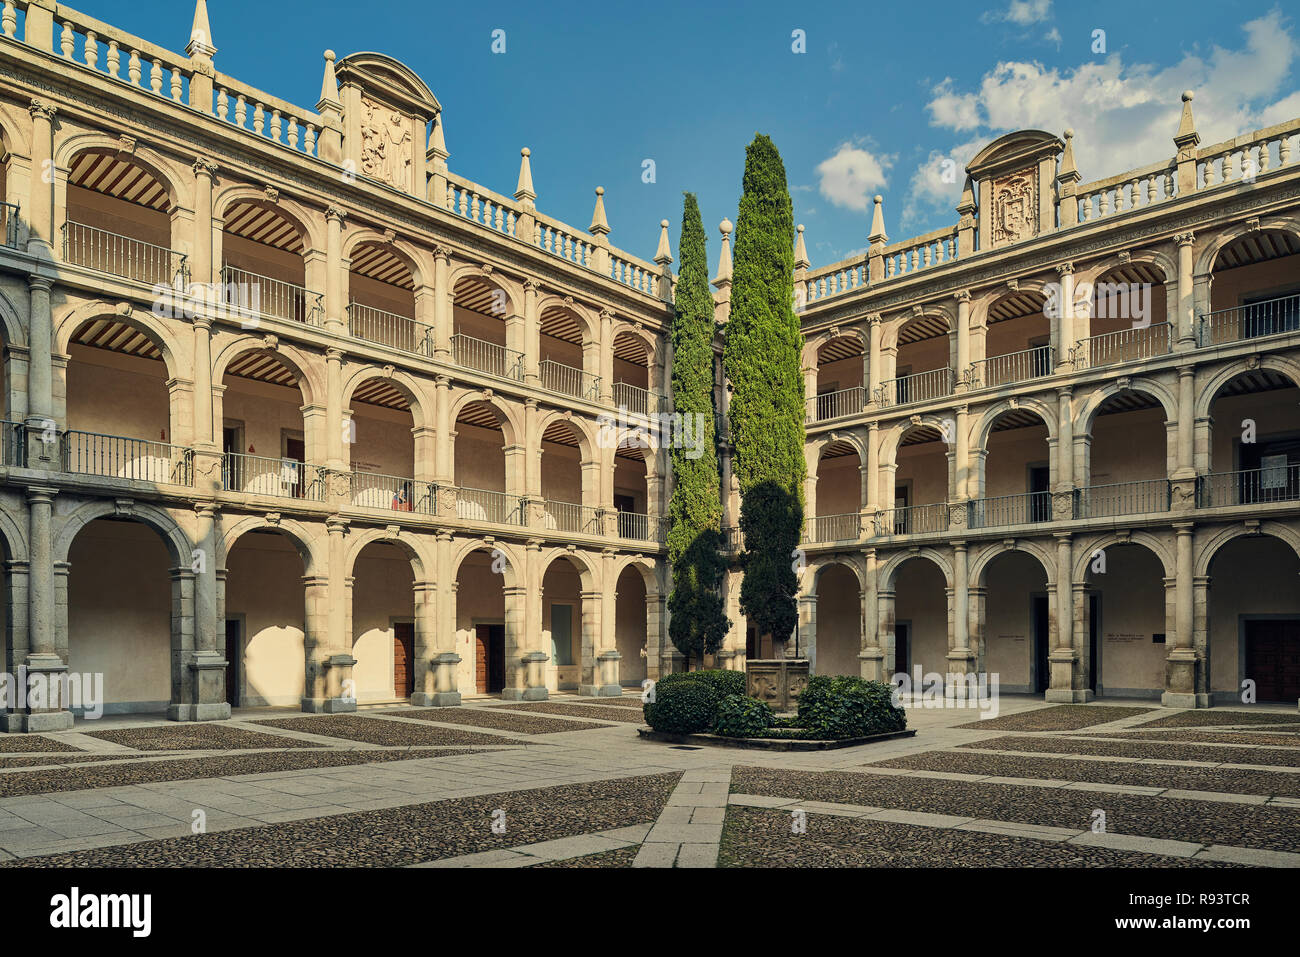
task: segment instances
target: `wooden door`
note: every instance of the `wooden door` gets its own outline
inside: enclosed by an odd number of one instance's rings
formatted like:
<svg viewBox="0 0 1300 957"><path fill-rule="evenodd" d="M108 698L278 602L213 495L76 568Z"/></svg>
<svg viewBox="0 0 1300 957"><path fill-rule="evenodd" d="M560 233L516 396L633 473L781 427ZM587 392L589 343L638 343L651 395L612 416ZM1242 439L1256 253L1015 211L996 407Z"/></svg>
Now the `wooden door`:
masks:
<svg viewBox="0 0 1300 957"><path fill-rule="evenodd" d="M1033 595L1031 601L1031 617L1035 663L1035 674L1034 693L1044 693L1050 686L1049 600L1047 595Z"/></svg>
<svg viewBox="0 0 1300 957"><path fill-rule="evenodd" d="M1294 701L1300 697L1300 620L1255 620L1246 622L1246 678L1256 681L1257 701Z"/></svg>
<svg viewBox="0 0 1300 957"><path fill-rule="evenodd" d="M414 627L412 622L398 622L393 624L394 644L394 695L399 698L409 698L414 692Z"/></svg>
<svg viewBox="0 0 1300 957"><path fill-rule="evenodd" d="M240 623L238 619L227 619L225 623L225 653L227 662L225 683L226 701L233 707L239 706L238 665L241 658Z"/></svg>
<svg viewBox="0 0 1300 957"><path fill-rule="evenodd" d="M475 678L477 692L485 694L495 694L503 690L505 683L505 644L504 625L478 624L476 629Z"/></svg>
<svg viewBox="0 0 1300 957"><path fill-rule="evenodd" d="M296 466L291 469L294 480L287 490L294 497L302 497L304 486L305 439L285 435L285 460L296 462Z"/></svg>

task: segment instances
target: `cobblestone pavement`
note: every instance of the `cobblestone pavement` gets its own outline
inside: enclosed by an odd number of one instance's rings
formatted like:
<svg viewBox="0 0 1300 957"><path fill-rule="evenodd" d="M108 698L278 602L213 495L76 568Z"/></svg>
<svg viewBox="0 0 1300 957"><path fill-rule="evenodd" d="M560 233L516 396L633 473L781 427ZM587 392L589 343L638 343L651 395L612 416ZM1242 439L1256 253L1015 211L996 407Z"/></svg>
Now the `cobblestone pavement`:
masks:
<svg viewBox="0 0 1300 957"><path fill-rule="evenodd" d="M639 739L640 695L613 700L562 697L534 705L472 699L459 709L367 708L356 714L311 716L274 709L238 711L231 721L185 726L136 715L79 723L74 731L0 737L0 861L11 866L273 866L277 865L467 867L959 866L1136 867L1300 864L1300 737L1288 735L1293 713L1284 710L1171 712L1138 701L1053 707L1031 697L1003 696L998 719L974 722L975 709L909 708L914 737L825 752L777 752L708 748L685 750ZM804 831L791 830L795 810L803 812Z"/></svg>

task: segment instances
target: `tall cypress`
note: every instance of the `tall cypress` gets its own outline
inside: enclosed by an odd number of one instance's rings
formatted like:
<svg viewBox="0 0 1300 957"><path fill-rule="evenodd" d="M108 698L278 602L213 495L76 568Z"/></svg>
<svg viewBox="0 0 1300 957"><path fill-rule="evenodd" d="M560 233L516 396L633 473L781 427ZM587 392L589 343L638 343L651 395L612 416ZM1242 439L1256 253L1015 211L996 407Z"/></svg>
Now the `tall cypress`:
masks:
<svg viewBox="0 0 1300 957"><path fill-rule="evenodd" d="M795 562L803 521L805 395L801 364L801 331L793 306L793 213L784 166L776 147L767 136L758 133L746 150L743 190L737 220L730 316L725 331L724 369L732 387L729 416L735 451L733 465L742 497L740 525L744 541L741 609L753 621L760 636L769 634L776 643L785 642L797 625Z"/></svg>
<svg viewBox="0 0 1300 957"><path fill-rule="evenodd" d="M725 566L721 551L721 484L715 436L714 405L714 305L709 283L705 235L696 197L686 192L679 247L680 265L675 295L675 313L671 333L673 347L672 390L675 411L691 424L681 433L696 439L691 445L674 441L669 449L674 482L669 508L668 556L673 570L673 589L669 597L670 620L669 631L673 644L689 659L718 651L729 628L720 591Z"/></svg>

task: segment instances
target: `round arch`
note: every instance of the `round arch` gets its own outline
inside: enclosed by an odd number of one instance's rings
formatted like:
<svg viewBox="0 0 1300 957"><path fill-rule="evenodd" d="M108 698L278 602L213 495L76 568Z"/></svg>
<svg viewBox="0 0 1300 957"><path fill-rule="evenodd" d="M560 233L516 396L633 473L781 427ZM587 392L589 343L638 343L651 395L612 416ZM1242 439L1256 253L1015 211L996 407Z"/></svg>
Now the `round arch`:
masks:
<svg viewBox="0 0 1300 957"><path fill-rule="evenodd" d="M1036 415L1047 429L1049 445L1057 439L1057 413L1044 402L1032 397L1017 397L1003 400L989 407L979 419L971 434L971 450L983 450L987 448L992 429L998 418L1011 411L1026 410Z"/></svg>
<svg viewBox="0 0 1300 957"><path fill-rule="evenodd" d="M0 333L3 337L3 344L6 348L15 347L27 347L28 343L26 330L17 310L8 296L4 291L0 289Z"/></svg>
<svg viewBox="0 0 1300 957"><path fill-rule="evenodd" d="M128 303L111 304L102 300L82 304L64 312L62 316L56 314L54 334L55 338L54 347L57 354L68 355L73 336L87 323L96 320L118 322L131 328L150 339L160 350L168 378L191 378L190 352L179 342L171 328L148 312L134 308Z"/></svg>
<svg viewBox="0 0 1300 957"><path fill-rule="evenodd" d="M192 211L194 205L192 191L193 176L187 174L169 159L151 148L138 143L123 161L142 169L155 179L167 192L170 206ZM120 138L97 132L75 133L55 145L53 160L55 168L59 170L70 170L77 156L88 151L102 151L116 156L122 153L122 143Z"/></svg>
<svg viewBox="0 0 1300 957"><path fill-rule="evenodd" d="M296 376L298 387L303 396L305 406L317 403L317 396L323 396L326 390L320 375L319 364L315 358L284 342L269 344L267 339L244 335L231 340L222 347L215 357L212 380L214 384L221 383L231 362L243 354L260 351L272 354Z"/></svg>
<svg viewBox="0 0 1300 957"><path fill-rule="evenodd" d="M1277 355L1264 355L1244 357L1219 370L1200 386L1197 390L1198 395L1195 416L1197 420L1209 418L1213 403L1222 387L1241 374L1262 369L1274 371L1288 379L1293 386L1300 388L1300 363L1285 356Z"/></svg>
<svg viewBox="0 0 1300 957"><path fill-rule="evenodd" d="M365 245L373 245L390 253L405 265L410 272L416 289L432 285L432 271L424 262L425 258L424 253L412 244L399 238L390 238L385 234L370 228L350 230L343 240L342 259L350 265L354 253L358 247Z"/></svg>
<svg viewBox="0 0 1300 957"><path fill-rule="evenodd" d="M968 570L968 585L982 588L984 575L989 565L1000 557L1013 552L1021 552L1034 558L1042 568L1046 576L1046 581L1049 588L1055 588L1055 573L1056 565L1054 557L1036 542L1028 540L1015 540L1010 546L1002 542L990 543L971 559Z"/></svg>
<svg viewBox="0 0 1300 957"><path fill-rule="evenodd" d="M637 326L626 320L618 320L613 326L611 333L611 343L616 343L620 337L625 335L639 340L646 348L646 361L648 369L653 370L659 361L659 345L655 337L646 330Z"/></svg>
<svg viewBox="0 0 1300 957"><path fill-rule="evenodd" d="M570 313L581 327L584 346L601 342L599 319L593 317L591 309L575 300L570 296L562 296L558 294L551 294L541 298L536 307L536 314L539 320L538 327L540 333L541 319L549 309L558 309Z"/></svg>
<svg viewBox="0 0 1300 957"><path fill-rule="evenodd" d="M647 597L659 597L663 592L658 576L654 568L641 555L626 555L616 560L612 572L616 583L628 568L634 568L640 573L645 585Z"/></svg>
<svg viewBox="0 0 1300 957"><path fill-rule="evenodd" d="M946 587L951 588L953 584L952 566L945 555L933 548L922 548L898 553L881 565L878 572L879 590L884 591L892 591L898 569L906 562L915 558L923 558L937 566L943 575Z"/></svg>
<svg viewBox="0 0 1300 957"><path fill-rule="evenodd" d="M1219 530L1198 545L1194 567L1196 576L1207 576L1214 558L1223 546L1236 538L1270 536L1285 542L1300 558L1300 533L1279 522L1264 522L1255 528L1249 528L1244 525L1233 525Z"/></svg>
<svg viewBox="0 0 1300 957"><path fill-rule="evenodd" d="M519 580L519 572L524 566L523 556L519 554L519 545L502 540L461 539L453 541L454 550L450 564L453 582L458 578L464 561L473 553L480 550L491 554L498 549L506 560L501 570L505 588L517 587Z"/></svg>
<svg viewBox="0 0 1300 957"><path fill-rule="evenodd" d="M594 591L602 587L599 564L590 560L582 551L562 546L557 546L541 551L537 565L540 577L544 579L547 572L556 561L563 558L569 559L579 575L582 591L587 592ZM612 582L608 587L614 587Z"/></svg>
<svg viewBox="0 0 1300 957"><path fill-rule="evenodd" d="M393 533L385 528L372 528L358 534L348 545L345 561L348 576L354 576L356 563L358 559L367 546L378 543L396 546L408 559L416 582L427 580L430 576L425 570L435 568L435 563L411 537Z"/></svg>
<svg viewBox="0 0 1300 957"><path fill-rule="evenodd" d="M366 365L358 369L344 382L342 394L342 405L345 410L350 408L355 391L365 383L377 379L384 380L405 397L409 403L414 428L433 428L433 417L426 408L418 382L403 370L388 368L381 368Z"/></svg>
<svg viewBox="0 0 1300 957"><path fill-rule="evenodd" d="M832 556L809 564L805 578L810 583L807 590L799 593L811 597L817 597L822 573L833 567L845 567L854 575L860 593L866 588L866 571L864 565L859 561L850 556Z"/></svg>
<svg viewBox="0 0 1300 957"><path fill-rule="evenodd" d="M1193 274L1197 278L1212 275L1219 255L1223 249L1236 240L1253 232L1276 231L1290 234L1295 241L1300 242L1300 217L1288 216L1277 216L1256 223L1250 222L1237 223L1219 233L1204 246L1197 258Z"/></svg>
<svg viewBox="0 0 1300 957"><path fill-rule="evenodd" d="M497 412L504 439L503 445L507 447L518 444L518 438L523 432L508 403L489 391L464 389L459 394L453 393L449 417L454 429L460 413L468 405L481 402Z"/></svg>
<svg viewBox="0 0 1300 957"><path fill-rule="evenodd" d="M932 303L918 309L905 313L900 313L886 319L883 324L881 339L881 350L898 349L901 332L912 323L923 321L928 318L941 320L945 325L945 335L952 335L956 327L956 312L945 304Z"/></svg>
<svg viewBox="0 0 1300 957"><path fill-rule="evenodd" d="M1091 435L1094 423L1101 407L1107 399L1125 392L1139 393L1155 399L1163 408L1167 421L1172 422L1178 418L1178 398L1170 388L1154 379L1146 378L1139 378L1128 381L1120 380L1110 382L1090 392L1086 400L1075 415L1073 430L1074 436Z"/></svg>
<svg viewBox="0 0 1300 957"><path fill-rule="evenodd" d="M325 250L326 244L322 224L323 217L296 201L281 194L272 198L266 189L260 189L240 184L232 185L215 191L213 198L213 219L224 223L229 210L237 203L244 202L261 207L285 219L300 234L306 250Z"/></svg>
<svg viewBox="0 0 1300 957"><path fill-rule="evenodd" d="M1113 532L1100 534L1084 542L1076 541L1073 573L1073 580L1077 582L1086 580L1089 568L1097 551L1111 547L1132 544L1141 545L1153 554L1160 563L1166 578L1173 578L1176 574L1176 562L1171 543L1143 530L1123 533Z"/></svg>
<svg viewBox="0 0 1300 957"><path fill-rule="evenodd" d="M82 504L64 518L54 538L53 553L55 563L68 562L71 546L78 533L88 524L96 519L117 517L135 520L147 525L159 534L167 548L171 560L176 567L190 568L194 560L194 547L188 534L171 513L152 505L136 503L121 511L114 501L97 501Z"/></svg>
<svg viewBox="0 0 1300 957"><path fill-rule="evenodd" d="M447 282L449 291L453 298L457 286L463 279L474 279L502 290L510 301L506 316L521 316L524 311L522 303L524 298L521 285L495 268L487 268L478 264L465 263L450 268Z"/></svg>
<svg viewBox="0 0 1300 957"><path fill-rule="evenodd" d="M324 531L315 536L304 526L297 521L283 518L276 522L269 521L263 516L249 516L224 529L221 539L221 550L218 567L226 567L231 550L246 533L260 529L269 529L283 534L297 550L303 562L304 576L310 577L324 574L327 564L326 556L318 552L317 539L324 539Z"/></svg>
<svg viewBox="0 0 1300 957"><path fill-rule="evenodd" d="M955 429L955 422L950 419L944 419L932 414L926 414L897 422L893 427L884 433L880 449L880 465L896 465L897 454L903 440L910 432L928 428L938 431L942 439L946 432ZM861 459L865 462L865 453Z"/></svg>
<svg viewBox="0 0 1300 957"><path fill-rule="evenodd" d="M598 450L600 444L592 433L590 425L582 419L574 416L569 411L552 410L545 413L539 418L536 431L537 435L537 447L530 450L530 454L536 454L540 451L542 438L550 425L557 422L563 422L572 427L574 433L578 439L581 462L587 463L599 460Z"/></svg>

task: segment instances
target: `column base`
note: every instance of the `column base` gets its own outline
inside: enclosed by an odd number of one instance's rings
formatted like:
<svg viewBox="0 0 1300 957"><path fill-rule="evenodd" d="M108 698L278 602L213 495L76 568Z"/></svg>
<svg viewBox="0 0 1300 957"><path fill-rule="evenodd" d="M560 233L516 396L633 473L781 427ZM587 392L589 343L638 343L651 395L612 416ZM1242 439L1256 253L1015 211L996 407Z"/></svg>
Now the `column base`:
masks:
<svg viewBox="0 0 1300 957"><path fill-rule="evenodd" d="M621 685L613 684L608 684L600 685L591 684L587 685L580 685L578 691L579 696L604 697L614 697L623 695L623 689Z"/></svg>
<svg viewBox="0 0 1300 957"><path fill-rule="evenodd" d="M549 699L549 693L545 686L522 689L506 689L501 692L501 700L510 701L544 701Z"/></svg>
<svg viewBox="0 0 1300 957"><path fill-rule="evenodd" d="M231 706L227 703L175 704L169 705L167 712L167 720L182 722L226 720L231 717Z"/></svg>
<svg viewBox="0 0 1300 957"><path fill-rule="evenodd" d="M357 712L357 704L356 699L339 697L331 698L311 698L303 697L301 701L301 711L308 713L323 713L327 714L344 713Z"/></svg>
<svg viewBox="0 0 1300 957"><path fill-rule="evenodd" d="M32 713L11 713L0 716L0 729L7 733L27 733L72 730L74 726L74 715L69 711L49 711Z"/></svg>
<svg viewBox="0 0 1300 957"><path fill-rule="evenodd" d="M1044 692L1044 701L1051 703L1086 703L1096 699L1095 693L1089 689L1049 689Z"/></svg>
<svg viewBox="0 0 1300 957"><path fill-rule="evenodd" d="M1162 707L1193 709L1206 708L1210 707L1210 695L1200 693L1164 691L1161 696L1161 703Z"/></svg>
<svg viewBox="0 0 1300 957"><path fill-rule="evenodd" d="M462 705L462 695L458 692L437 692L433 693L417 692L410 696L410 705L417 707L455 707Z"/></svg>

